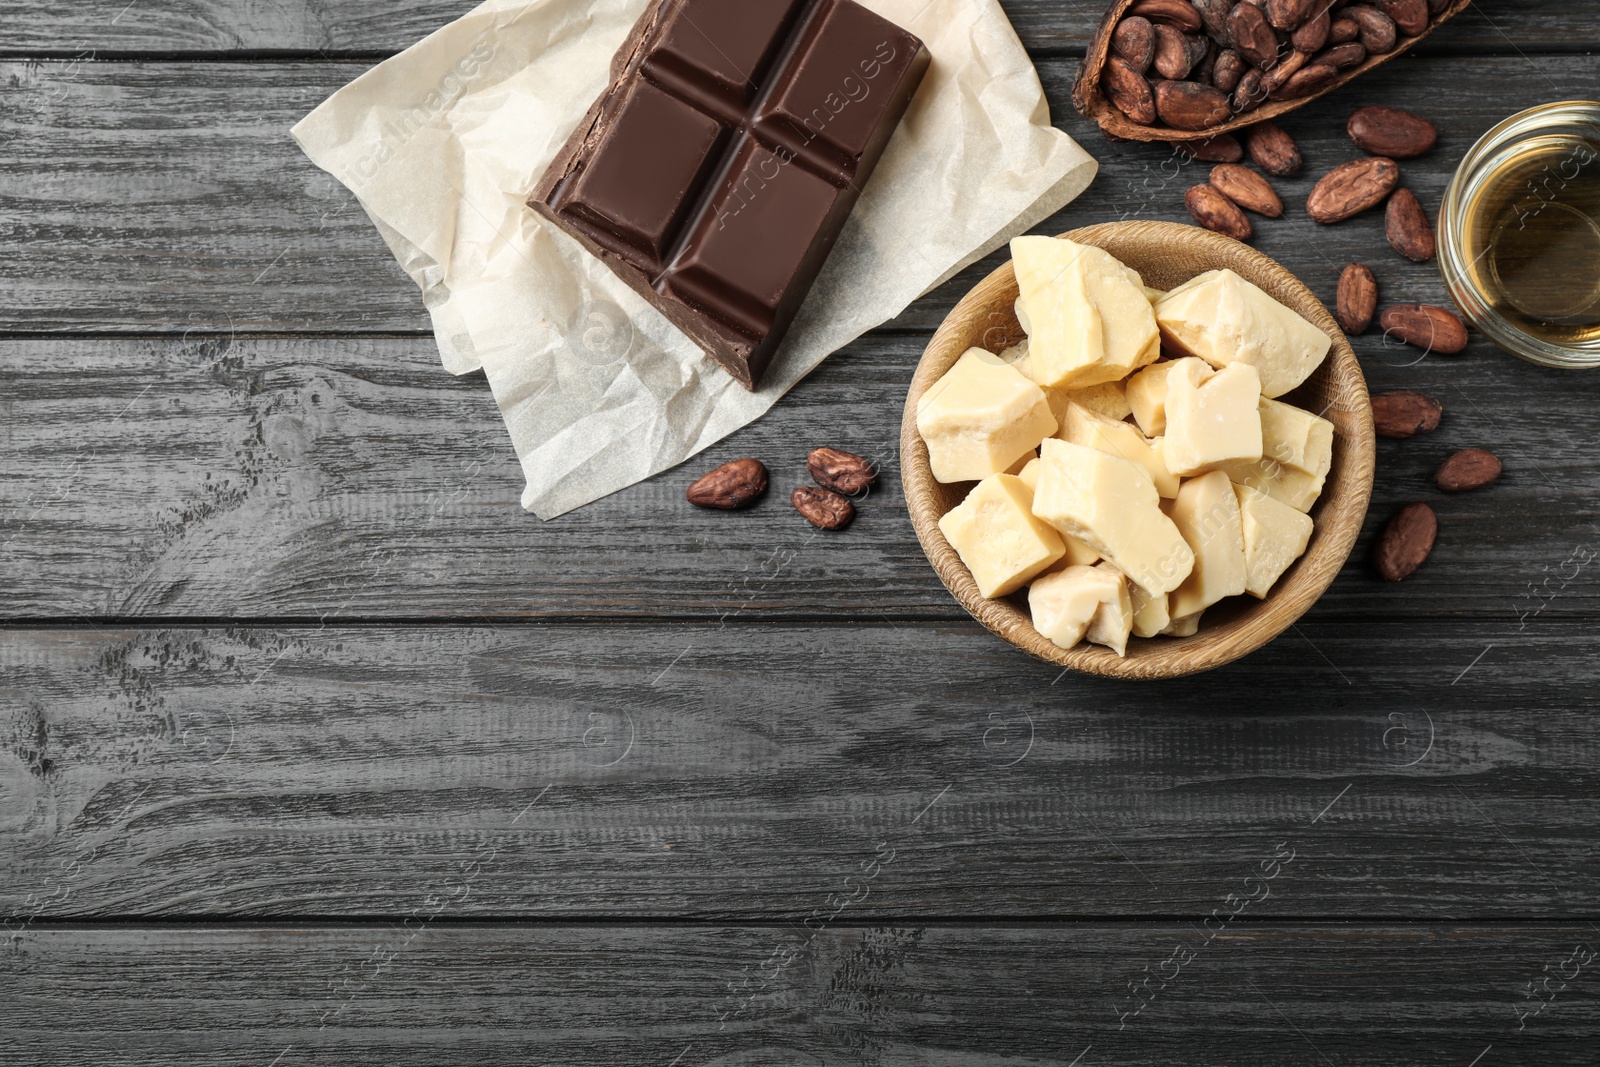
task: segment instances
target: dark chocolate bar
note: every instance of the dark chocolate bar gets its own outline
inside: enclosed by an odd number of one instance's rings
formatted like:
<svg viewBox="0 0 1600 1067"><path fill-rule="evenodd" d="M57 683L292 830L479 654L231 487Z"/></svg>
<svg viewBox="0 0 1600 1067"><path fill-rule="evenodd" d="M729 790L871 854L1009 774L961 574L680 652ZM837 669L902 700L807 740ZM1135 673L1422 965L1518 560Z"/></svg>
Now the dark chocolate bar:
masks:
<svg viewBox="0 0 1600 1067"><path fill-rule="evenodd" d="M850 0L663 0L646 11L613 62L613 80L540 181L528 204L580 241L749 389L754 389L819 272L930 62L921 40Z"/></svg>

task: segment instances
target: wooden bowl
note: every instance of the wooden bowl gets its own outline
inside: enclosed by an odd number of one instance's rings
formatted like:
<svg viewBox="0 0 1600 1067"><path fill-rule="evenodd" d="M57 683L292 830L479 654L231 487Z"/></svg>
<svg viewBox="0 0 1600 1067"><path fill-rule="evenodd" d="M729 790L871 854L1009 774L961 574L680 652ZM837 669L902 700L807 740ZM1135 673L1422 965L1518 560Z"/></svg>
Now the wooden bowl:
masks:
<svg viewBox="0 0 1600 1067"><path fill-rule="evenodd" d="M1077 242L1101 247L1140 273L1148 286L1168 290L1207 270L1230 268L1322 329L1334 343L1327 359L1306 383L1282 399L1327 417L1335 426L1334 460L1322 496L1311 512L1316 525L1307 551L1285 574L1265 601L1233 597L1208 610L1196 635L1186 638L1131 638L1125 659L1100 646L1059 647L1033 629L1024 591L1007 598L986 599L937 525L940 518L964 499L974 482L943 484L932 477L927 450L915 423L919 398L972 346L997 353L1024 338L1012 308L1019 292L1011 263L998 268L959 302L933 337L916 370L904 410L901 439L903 485L912 522L930 562L954 597L985 627L1029 654L1060 666L1104 676L1138 679L1174 678L1213 669L1249 654L1288 629L1326 590L1350 554L1366 514L1374 478L1375 440L1370 400L1358 360L1336 322L1312 292L1279 264L1244 244L1200 228L1158 221L1106 223L1063 235Z"/></svg>
<svg viewBox="0 0 1600 1067"><path fill-rule="evenodd" d="M1415 37L1399 36L1395 48L1384 54L1370 57L1360 64L1345 71L1324 90L1291 100L1268 100L1253 109L1239 113L1228 121L1204 130L1184 130L1159 124L1150 126L1135 123L1109 101L1102 87L1103 72L1109 57L1111 32L1137 0L1114 0L1090 44L1072 92L1073 105L1083 115L1097 122L1108 136L1123 140L1185 142L1202 140L1278 118L1338 89L1363 74L1400 56L1428 37L1437 28L1471 5L1472 0L1452 0L1439 14L1432 16L1427 31Z"/></svg>

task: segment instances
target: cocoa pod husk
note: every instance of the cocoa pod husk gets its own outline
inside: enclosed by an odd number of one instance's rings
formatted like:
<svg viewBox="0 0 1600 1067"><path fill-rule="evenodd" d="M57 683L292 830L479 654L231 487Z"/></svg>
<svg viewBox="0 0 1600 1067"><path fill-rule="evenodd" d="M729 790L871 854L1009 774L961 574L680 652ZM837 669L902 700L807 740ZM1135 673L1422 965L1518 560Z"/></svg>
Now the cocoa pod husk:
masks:
<svg viewBox="0 0 1600 1067"><path fill-rule="evenodd" d="M1347 132L1356 145L1368 153L1393 159L1407 159L1419 156L1434 148L1438 136L1436 127L1429 121L1404 110L1381 106L1370 106L1359 109L1351 115L1347 123Z"/></svg>
<svg viewBox="0 0 1600 1067"><path fill-rule="evenodd" d="M841 530L849 526L855 516L855 508L847 498L831 490L812 486L804 486L794 490L791 496L791 504L801 515L818 528L831 531Z"/></svg>
<svg viewBox="0 0 1600 1067"><path fill-rule="evenodd" d="M1463 492L1482 488L1496 481L1503 472L1503 463L1492 453L1479 447L1456 452L1445 460L1435 473L1435 482L1441 490L1448 492Z"/></svg>
<svg viewBox="0 0 1600 1067"><path fill-rule="evenodd" d="M1406 304L1387 307L1378 321L1387 334L1392 334L1408 344L1442 354L1455 354L1465 349L1469 339L1465 324L1454 312L1438 306L1415 304Z"/></svg>
<svg viewBox="0 0 1600 1067"><path fill-rule="evenodd" d="M1377 394L1371 397L1375 431L1379 436L1392 439L1407 439L1436 430L1442 417L1442 405L1432 397L1416 391L1401 390Z"/></svg>
<svg viewBox="0 0 1600 1067"><path fill-rule="evenodd" d="M1414 193L1402 186L1392 194L1386 207L1385 231L1388 241L1397 252L1415 262L1426 262L1434 258L1436 247L1435 233L1428 217Z"/></svg>
<svg viewBox="0 0 1600 1067"><path fill-rule="evenodd" d="M1162 121L1175 128L1186 130L1203 130L1226 121L1232 114L1228 96L1212 87L1189 81L1168 80L1155 83L1155 111Z"/></svg>
<svg viewBox="0 0 1600 1067"><path fill-rule="evenodd" d="M750 506L765 494L769 481L767 468L759 459L747 458L723 464L699 478L688 487L686 497L689 503L699 507L726 510L736 510Z"/></svg>
<svg viewBox="0 0 1600 1067"><path fill-rule="evenodd" d="M1373 559L1377 572L1387 581L1398 582L1412 575L1428 558L1435 545L1438 532L1438 518L1432 508L1424 503L1414 503L1407 506L1391 519L1375 544Z"/></svg>
<svg viewBox="0 0 1600 1067"><path fill-rule="evenodd" d="M807 456L807 469L813 479L821 486L845 496L854 496L866 491L876 482L878 475L877 467L866 459L852 453L829 447L818 447Z"/></svg>
<svg viewBox="0 0 1600 1067"><path fill-rule="evenodd" d="M1210 184L1240 207L1265 217L1277 218L1283 215L1283 205L1281 199L1268 181L1257 173L1237 164L1219 164L1209 173Z"/></svg>
<svg viewBox="0 0 1600 1067"><path fill-rule="evenodd" d="M1193 186L1185 195L1185 204L1194 220L1203 227L1241 241L1249 240L1253 234L1253 227L1238 205L1209 183Z"/></svg>
<svg viewBox="0 0 1600 1067"><path fill-rule="evenodd" d="M1352 263L1345 267L1339 279L1336 301L1336 317L1341 327L1347 334L1358 335L1370 328L1377 309L1378 291L1376 278L1372 270L1364 264Z"/></svg>
<svg viewBox="0 0 1600 1067"><path fill-rule="evenodd" d="M1251 128L1246 135L1246 148L1253 162L1267 174L1277 177L1288 177L1297 174L1303 167L1302 156L1294 140L1279 127L1271 123L1261 123Z"/></svg>
<svg viewBox="0 0 1600 1067"><path fill-rule="evenodd" d="M1351 161L1334 168L1317 183L1307 200L1307 213L1318 223L1331 224L1346 220L1383 202L1393 191L1400 179L1399 167L1393 160L1381 157L1369 157Z"/></svg>

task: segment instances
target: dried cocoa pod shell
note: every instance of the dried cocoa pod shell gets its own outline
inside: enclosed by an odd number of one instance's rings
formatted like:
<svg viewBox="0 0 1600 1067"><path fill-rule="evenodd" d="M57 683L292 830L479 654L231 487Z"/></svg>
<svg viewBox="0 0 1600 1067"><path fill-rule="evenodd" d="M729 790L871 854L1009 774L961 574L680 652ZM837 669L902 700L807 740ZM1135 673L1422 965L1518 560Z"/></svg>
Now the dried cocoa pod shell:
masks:
<svg viewBox="0 0 1600 1067"><path fill-rule="evenodd" d="M813 450L807 457L807 468L812 477L820 486L846 496L854 496L867 490L876 482L878 475L877 467L866 459L852 453L829 447L820 447Z"/></svg>
<svg viewBox="0 0 1600 1067"><path fill-rule="evenodd" d="M1365 5L1354 5L1346 9L1346 14L1357 22L1360 29L1359 39L1370 55L1382 55L1393 51L1398 40L1398 29L1390 18L1377 8Z"/></svg>
<svg viewBox="0 0 1600 1067"><path fill-rule="evenodd" d="M1407 159L1422 155L1433 148L1437 141L1437 129L1432 123L1414 114L1400 109L1381 106L1370 106L1359 109L1353 113L1347 123L1347 132L1358 147L1371 154L1396 159Z"/></svg>
<svg viewBox="0 0 1600 1067"><path fill-rule="evenodd" d="M1175 147L1188 157L1201 162L1226 163L1237 163L1244 158L1244 150L1242 145L1233 135L1223 134L1205 140L1179 143Z"/></svg>
<svg viewBox="0 0 1600 1067"><path fill-rule="evenodd" d="M1110 98L1107 69L1116 52L1111 46L1111 37L1125 17L1133 15L1176 28L1195 38L1187 45L1199 52L1201 31L1220 47L1192 63L1186 81L1209 84L1233 96L1233 113L1204 132L1236 132L1260 121L1272 121L1414 47L1440 25L1466 9L1472 0L1439 0L1424 34L1401 38L1394 28L1392 41L1384 30L1394 22L1376 6L1377 1L1313 0L1305 20L1292 32L1275 31L1266 15L1267 0L1110 0L1106 14L1092 39L1071 93L1075 108L1098 123L1112 140L1177 142L1194 139L1196 131L1171 127L1161 119L1136 121ZM1291 49L1293 34L1301 31L1298 50L1314 57L1302 67L1332 66L1336 74L1319 71L1301 78L1291 92L1299 98L1285 98L1282 91L1289 83L1281 80L1278 99L1267 99L1259 80L1235 69L1237 61L1222 54L1232 49L1255 71L1271 70ZM1352 49L1334 55L1326 64L1319 62L1327 48L1359 40L1367 54L1357 62ZM1327 38L1318 49L1321 26L1310 26L1325 13L1329 18ZM1124 94L1144 95L1123 81ZM1242 43L1236 29L1242 25L1248 31Z"/></svg>
<svg viewBox="0 0 1600 1067"><path fill-rule="evenodd" d="M764 495L768 487L768 471L759 459L747 458L729 462L707 473L690 485L686 493L687 502L700 507L727 510L735 510L747 507Z"/></svg>
<svg viewBox="0 0 1600 1067"><path fill-rule="evenodd" d="M1376 433L1380 436L1393 439L1406 439L1436 430L1442 418L1442 405L1432 397L1415 391L1393 391L1374 395L1371 399Z"/></svg>
<svg viewBox="0 0 1600 1067"><path fill-rule="evenodd" d="M1435 482L1441 490L1448 492L1463 492L1485 487L1498 479L1503 471L1503 464L1494 454L1484 449L1473 448L1457 452L1446 459L1436 471Z"/></svg>
<svg viewBox="0 0 1600 1067"><path fill-rule="evenodd" d="M1191 51L1187 43L1191 39L1169 24L1157 24L1155 28L1155 50L1153 65L1155 69L1163 78L1177 80L1186 79L1194 66L1197 58Z"/></svg>
<svg viewBox="0 0 1600 1067"><path fill-rule="evenodd" d="M1189 81L1168 80L1157 83L1155 87L1155 105L1158 116L1171 127L1187 130L1204 130L1226 121L1231 115L1230 101L1227 95L1212 87Z"/></svg>
<svg viewBox="0 0 1600 1067"><path fill-rule="evenodd" d="M1219 90L1230 94L1235 90L1249 66L1238 52L1230 48L1222 51L1219 55L1213 69L1212 83Z"/></svg>
<svg viewBox="0 0 1600 1067"><path fill-rule="evenodd" d="M1399 32L1412 37L1421 35L1427 31L1430 20L1427 0L1378 0L1379 9L1392 20Z"/></svg>
<svg viewBox="0 0 1600 1067"><path fill-rule="evenodd" d="M1430 506L1424 503L1413 503L1401 510L1387 525L1375 545L1373 560L1378 573L1387 581L1398 582L1410 576L1427 560L1436 542L1438 531L1437 515Z"/></svg>
<svg viewBox="0 0 1600 1067"><path fill-rule="evenodd" d="M1377 309L1378 291L1376 278L1371 269L1364 264L1352 263L1344 268L1338 284L1336 302L1336 317L1343 330L1349 335L1357 335L1366 331L1371 325Z"/></svg>
<svg viewBox="0 0 1600 1067"><path fill-rule="evenodd" d="M1331 26L1331 18L1326 8L1319 8L1304 24L1291 35L1291 44L1294 49L1309 53L1319 52L1326 46Z"/></svg>
<svg viewBox="0 0 1600 1067"><path fill-rule="evenodd" d="M852 503L842 495L827 489L811 486L796 488L791 495L791 502L795 509L812 524L824 530L837 531L849 526L855 516L855 509Z"/></svg>
<svg viewBox="0 0 1600 1067"><path fill-rule="evenodd" d="M1111 46L1115 54L1120 57L1137 73L1142 75L1148 71L1153 61L1156 45L1155 27L1150 21L1140 16L1132 16L1122 20L1117 26L1112 36Z"/></svg>
<svg viewBox="0 0 1600 1067"><path fill-rule="evenodd" d="M1399 166L1392 160L1380 157L1369 157L1342 164L1321 179L1313 189L1307 201L1307 212L1317 223L1330 224L1346 220L1383 202L1398 184L1400 176Z"/></svg>
<svg viewBox="0 0 1600 1067"><path fill-rule="evenodd" d="M1186 32L1196 32L1202 29L1202 21L1199 13L1188 0L1137 0L1129 10L1130 14L1138 15L1157 22L1163 22L1177 27Z"/></svg>
<svg viewBox="0 0 1600 1067"><path fill-rule="evenodd" d="M1415 262L1426 262L1433 259L1436 249L1434 230L1425 211L1411 190L1401 187L1392 194L1387 204L1385 228L1388 241L1400 254Z"/></svg>
<svg viewBox="0 0 1600 1067"><path fill-rule="evenodd" d="M1303 166L1302 156L1294 140L1279 127L1271 123L1262 123L1251 128L1246 135L1246 148L1253 162L1268 174L1278 177L1288 177L1299 173Z"/></svg>
<svg viewBox="0 0 1600 1067"><path fill-rule="evenodd" d="M1260 69L1266 69L1276 64L1279 53L1279 41L1263 10L1251 3L1239 3L1229 15L1229 34L1234 47L1249 63Z"/></svg>
<svg viewBox="0 0 1600 1067"><path fill-rule="evenodd" d="M1350 41L1329 47L1315 57L1314 64L1331 66L1340 71L1362 64L1367 58L1366 50L1358 41Z"/></svg>
<svg viewBox="0 0 1600 1067"><path fill-rule="evenodd" d="M1237 205L1219 190L1208 184L1200 184L1189 189L1185 196L1185 203L1191 215L1199 225L1240 241L1248 241L1253 234L1252 225Z"/></svg>
<svg viewBox="0 0 1600 1067"><path fill-rule="evenodd" d="M1153 91L1148 81L1124 59L1113 56L1106 65L1104 82L1107 98L1133 122L1143 125L1153 124L1158 118Z"/></svg>
<svg viewBox="0 0 1600 1067"><path fill-rule="evenodd" d="M1266 0L1264 7L1270 25L1276 29L1291 33L1301 27L1310 16L1316 3L1326 3L1326 0Z"/></svg>
<svg viewBox="0 0 1600 1067"><path fill-rule="evenodd" d="M1339 69L1330 65L1312 64L1301 69L1278 90L1277 98L1287 100L1304 98L1319 94L1332 86L1339 76Z"/></svg>
<svg viewBox="0 0 1600 1067"><path fill-rule="evenodd" d="M1210 184L1240 207L1266 217L1277 218L1283 215L1283 205L1281 199L1268 181L1260 175L1240 165L1223 163L1214 167L1210 174Z"/></svg>
<svg viewBox="0 0 1600 1067"><path fill-rule="evenodd" d="M1469 340L1465 324L1454 312L1438 306L1414 304L1392 306L1383 312L1379 321L1386 334L1392 334L1407 343L1431 352L1454 354L1464 350Z"/></svg>

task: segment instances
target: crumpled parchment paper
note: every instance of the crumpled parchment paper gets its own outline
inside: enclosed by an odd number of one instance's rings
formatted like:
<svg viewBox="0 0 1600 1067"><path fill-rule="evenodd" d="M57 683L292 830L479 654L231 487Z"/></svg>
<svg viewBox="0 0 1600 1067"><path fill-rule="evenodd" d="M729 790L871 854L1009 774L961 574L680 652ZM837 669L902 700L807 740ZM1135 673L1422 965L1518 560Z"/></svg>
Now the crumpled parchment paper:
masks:
<svg viewBox="0 0 1600 1067"><path fill-rule="evenodd" d="M337 92L292 129L307 156L354 192L402 266L422 288L446 370L459 374L483 367L528 479L522 506L548 520L678 464L759 416L830 353L898 314L918 296L1060 209L1090 184L1097 164L1065 134L1053 128L1037 74L997 0L862 0L866 6L924 38L934 63L758 392L748 393L597 260L525 206L527 195L609 79L610 60L650 0L490 0Z"/></svg>

